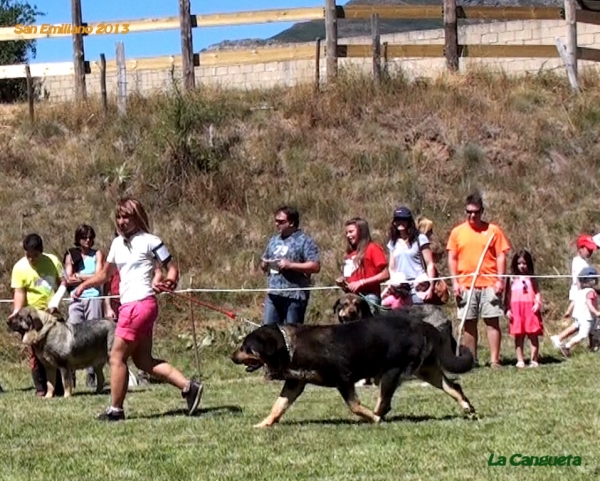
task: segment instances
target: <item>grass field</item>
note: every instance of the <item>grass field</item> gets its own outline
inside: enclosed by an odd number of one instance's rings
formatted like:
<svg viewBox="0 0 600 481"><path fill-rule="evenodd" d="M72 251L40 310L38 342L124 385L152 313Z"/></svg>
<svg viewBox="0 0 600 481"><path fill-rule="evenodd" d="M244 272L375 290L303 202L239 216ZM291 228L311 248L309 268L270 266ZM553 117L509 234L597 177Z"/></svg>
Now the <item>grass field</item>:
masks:
<svg viewBox="0 0 600 481"><path fill-rule="evenodd" d="M265 382L260 374L248 375L221 354L207 352L201 361L206 385L200 413L191 419L185 415L183 401L175 388L154 384L146 388L134 388L126 400L127 420L121 424L103 424L93 418L107 406L108 395L95 396L87 388L78 388L73 399L42 400L35 398L25 364L0 364L2 383L7 392L0 396L0 480L80 479L93 480L156 480L179 479L236 480L314 479L325 480L426 480L542 480L567 478L571 481L597 479L600 472L597 443L600 421L597 415L599 356L582 350L568 361L558 357L547 341L543 346L545 364L538 369L516 370L508 338L504 345L506 366L495 372L485 366L462 376L460 382L481 417L477 422L463 419L457 403L441 392L415 381L407 382L397 394L388 421L378 426L356 421L335 390L310 387L284 417L281 423L266 431L251 428L267 414L282 385L278 382ZM518 453L530 456L581 456L582 466L487 466L491 454L508 457ZM192 374L192 352L174 357L175 363ZM367 386L358 390L365 405L374 406L375 390Z"/></svg>
<svg viewBox="0 0 600 481"><path fill-rule="evenodd" d="M597 233L600 217L597 174L600 163L600 75L592 72L581 75L582 93L573 94L564 76L546 72L515 78L477 69L432 80L408 80L401 71L389 73L378 88L369 77L344 71L336 85L316 94L311 86L244 92L203 88L182 97L177 91L129 99L127 116L119 117L114 102L105 114L97 98L84 105L37 103L35 123L29 123L25 104L0 113L0 299L10 299L10 270L23 254L21 242L25 233L38 232L44 239L46 251L62 255L79 223L90 223L96 229L98 247L108 248L114 229L111 214L120 195L138 196L148 209L153 226L180 263L183 289L194 279L194 288L251 289L266 286L258 261L273 230L273 209L282 202L297 206L302 214L301 227L316 239L322 255L322 270L314 279L315 286L330 286L340 273L345 243L344 220L359 215L369 220L375 241L385 244L392 211L400 202L435 221L435 242L443 252L450 229L464 220L464 197L477 188L485 197L487 219L501 224L515 251L526 247L535 257L537 275L568 275L579 232ZM107 406L108 396L94 396L80 388L73 399L38 400L29 389L32 383L16 339L0 331L0 383L8 391L0 396L0 480L60 479L71 480L261 479L503 480L598 479L598 356L583 352L566 362L544 345L547 362L540 370L516 371L510 337L505 336L503 350L508 366L498 372L483 367L461 377L463 387L482 418L475 422L463 420L457 405L445 395L413 382L397 394L390 421L378 426L358 423L335 391L311 388L275 428L263 432L251 428L268 413L280 386L244 372L225 357L242 334L220 315L199 309L196 318L206 344L202 351L202 374L207 384L202 414L191 419L183 415L184 402L176 391L160 384L131 394L126 401L128 421L117 425L99 424L93 417ZM195 372L186 302L161 304L157 351L189 375ZM569 280L542 279L546 329L552 334L561 330ZM544 456L579 455L582 466L542 467L488 467L489 454L508 456L518 454ZM218 292L202 298L254 320L262 314L263 294ZM337 292L322 291L312 296L306 322L327 323ZM363 401L373 407L374 390L363 388ZM11 304L1 305L0 317L7 318ZM448 275L445 255L439 264L440 272Z"/></svg>

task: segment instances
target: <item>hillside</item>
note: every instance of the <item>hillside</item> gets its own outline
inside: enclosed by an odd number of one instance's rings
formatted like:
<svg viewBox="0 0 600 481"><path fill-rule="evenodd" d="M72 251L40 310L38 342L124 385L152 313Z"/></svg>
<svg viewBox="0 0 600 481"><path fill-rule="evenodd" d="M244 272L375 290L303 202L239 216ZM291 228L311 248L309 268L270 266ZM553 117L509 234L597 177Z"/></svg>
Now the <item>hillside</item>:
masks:
<svg viewBox="0 0 600 481"><path fill-rule="evenodd" d="M325 38L325 26L323 20L297 23L268 39L249 39L234 41L226 41L210 46L207 50L248 47L259 45L269 45L275 43L289 43L312 42L318 37ZM383 19L379 21L380 34L387 34L415 30L442 28L442 20L428 19L406 20L389 20ZM563 1L556 0L458 0L458 5L525 6L533 5L546 6L563 6ZM358 36L367 36L371 34L370 20L353 20L339 19L338 24L338 38L344 38ZM351 0L345 3L339 2L344 5L440 5L442 0ZM459 25L477 22L469 20L459 20ZM316 0L315 5L320 3Z"/></svg>
<svg viewBox="0 0 600 481"><path fill-rule="evenodd" d="M475 188L484 192L488 218L503 225L514 247L526 247L534 253L539 274L567 274L574 251L572 242L579 231L600 231L600 206L597 174L600 163L600 85L597 77L584 79L585 93L573 97L564 79L548 74L513 80L473 71L465 76L431 82L406 83L401 77L388 80L381 90L375 90L368 78L342 77L339 87L313 97L312 87L246 93L205 89L182 101L175 95L131 99L128 116L119 120L114 109L106 118L96 103L79 109L71 105L40 104L35 125L29 126L24 105L4 116L0 133L0 210L0 298L10 298L10 269L22 254L20 245L23 234L36 230L45 238L47 251L61 254L71 243L75 226L86 221L97 229L99 246L108 246L113 230L110 218L115 199L122 194L138 195L147 206L157 233L163 237L181 263L184 289L193 275L196 288L263 288L266 282L258 264L268 237L274 232L272 211L280 203L294 203L302 212L301 226L314 236L322 252L323 270L315 279L316 285L329 286L340 271L344 247L343 222L356 215L367 217L375 238L384 244L392 210L400 202L433 219L438 243L443 247L451 227L463 219L463 197ZM250 317L260 317L262 293L202 294L202 298ZM550 305L549 325L558 320L565 305L568 280L549 280L542 283ZM336 292L322 291L313 294L309 316L311 322L327 321ZM197 313L203 321L228 322L224 316L204 311ZM185 321L185 312L172 309L172 319Z"/></svg>

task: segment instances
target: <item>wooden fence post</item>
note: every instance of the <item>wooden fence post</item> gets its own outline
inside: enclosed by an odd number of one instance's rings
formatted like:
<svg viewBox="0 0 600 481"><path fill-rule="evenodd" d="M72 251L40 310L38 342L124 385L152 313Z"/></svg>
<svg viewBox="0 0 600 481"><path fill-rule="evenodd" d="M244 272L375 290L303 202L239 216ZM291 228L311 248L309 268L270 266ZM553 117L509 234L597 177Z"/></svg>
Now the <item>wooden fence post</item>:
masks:
<svg viewBox="0 0 600 481"><path fill-rule="evenodd" d="M371 14L371 24L372 44L373 66L373 74L375 83L378 84L381 82L381 50L380 39L379 22L379 18L378 14Z"/></svg>
<svg viewBox="0 0 600 481"><path fill-rule="evenodd" d="M103 107L104 112L106 113L108 109L107 100L106 76L106 61L105 56L102 52L100 55L100 79L101 95Z"/></svg>
<svg viewBox="0 0 600 481"><path fill-rule="evenodd" d="M315 64L315 93L318 93L320 89L320 71L321 49L321 38L317 36L316 41Z"/></svg>
<svg viewBox="0 0 600 481"><path fill-rule="evenodd" d="M117 42L116 47L117 75L118 97L118 111L119 115L124 115L126 112L127 92L126 65L125 55L123 42Z"/></svg>
<svg viewBox="0 0 600 481"><path fill-rule="evenodd" d="M444 27L445 45L444 49L447 68L451 71L455 72L459 70L458 41L457 16L456 13L456 0L443 0L443 15Z"/></svg>
<svg viewBox="0 0 600 481"><path fill-rule="evenodd" d="M338 72L338 56L337 52L338 42L337 19L337 13L336 0L326 0L325 13L326 43L327 73L327 79L328 83L334 82Z"/></svg>
<svg viewBox="0 0 600 481"><path fill-rule="evenodd" d="M30 66L27 64L25 67L26 78L27 90L27 94L29 110L29 115L31 123L35 122L34 121L34 97L33 80L31 76Z"/></svg>
<svg viewBox="0 0 600 481"><path fill-rule="evenodd" d="M576 8L576 4L575 0L565 0L564 2L565 18L567 26L566 47L568 61L577 81L578 76L577 53L577 31Z"/></svg>
<svg viewBox="0 0 600 481"><path fill-rule="evenodd" d="M182 72L184 89L187 91L191 90L195 88L195 81L194 58L193 50L192 27L192 23L190 5L190 0L179 0L179 9L182 57Z"/></svg>
<svg viewBox="0 0 600 481"><path fill-rule="evenodd" d="M77 101L85 100L87 96L86 89L85 66L84 46L83 35L75 32L72 36L73 42L74 75L75 89L75 96ZM82 19L81 0L71 0L72 25L75 27L82 27Z"/></svg>
<svg viewBox="0 0 600 481"><path fill-rule="evenodd" d="M383 61L384 65L383 69L387 79L388 77L389 79L389 66L388 51L388 47L389 43L386 41L387 42L383 42Z"/></svg>

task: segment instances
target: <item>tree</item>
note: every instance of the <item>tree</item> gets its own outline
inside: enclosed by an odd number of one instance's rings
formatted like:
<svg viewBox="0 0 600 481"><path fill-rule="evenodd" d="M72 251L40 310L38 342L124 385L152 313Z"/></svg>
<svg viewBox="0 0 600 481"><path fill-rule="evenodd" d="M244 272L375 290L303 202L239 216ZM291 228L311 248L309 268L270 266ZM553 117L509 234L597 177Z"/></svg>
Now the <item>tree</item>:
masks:
<svg viewBox="0 0 600 481"><path fill-rule="evenodd" d="M26 1L18 0L0 0L0 27L14 26L18 24L29 25L34 24L38 16L42 16L44 14L37 10L37 6L31 5ZM34 59L36 55L36 45L34 40L20 40L18 41L8 41L0 42L0 65L5 65L27 63L29 55ZM21 101L26 95L26 79L0 79L0 103Z"/></svg>

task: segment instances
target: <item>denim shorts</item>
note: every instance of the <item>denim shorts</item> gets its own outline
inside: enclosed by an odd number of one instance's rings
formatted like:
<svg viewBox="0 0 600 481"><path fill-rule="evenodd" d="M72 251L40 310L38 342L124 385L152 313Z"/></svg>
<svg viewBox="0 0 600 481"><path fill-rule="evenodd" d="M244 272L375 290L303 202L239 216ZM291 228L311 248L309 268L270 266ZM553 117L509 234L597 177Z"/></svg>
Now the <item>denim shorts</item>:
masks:
<svg viewBox="0 0 600 481"><path fill-rule="evenodd" d="M308 303L308 299L304 300L295 299L277 295L270 294L266 296L264 307L264 316L263 325L276 324L303 324Z"/></svg>

